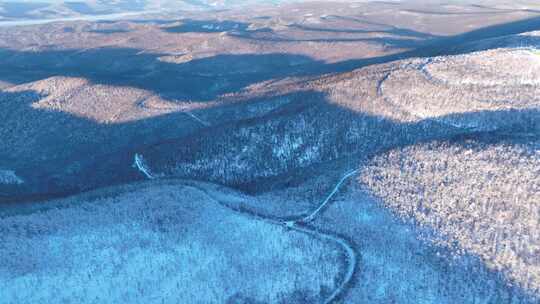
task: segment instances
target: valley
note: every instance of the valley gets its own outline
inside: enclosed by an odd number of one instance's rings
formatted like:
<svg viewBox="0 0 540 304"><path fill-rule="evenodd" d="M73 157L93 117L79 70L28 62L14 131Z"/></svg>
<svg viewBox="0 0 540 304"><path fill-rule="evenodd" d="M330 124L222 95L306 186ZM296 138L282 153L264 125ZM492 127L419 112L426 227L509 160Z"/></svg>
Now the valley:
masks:
<svg viewBox="0 0 540 304"><path fill-rule="evenodd" d="M144 1L133 11L96 2L90 12L58 19L0 19L0 57L0 256L5 257L0 269L0 302L136 303L537 303L540 296L540 162L540 56L540 7L532 1L515 2L495 1L417 1L406 2L352 1L249 3L196 1L187 6ZM120 15L93 19L98 11Z"/></svg>

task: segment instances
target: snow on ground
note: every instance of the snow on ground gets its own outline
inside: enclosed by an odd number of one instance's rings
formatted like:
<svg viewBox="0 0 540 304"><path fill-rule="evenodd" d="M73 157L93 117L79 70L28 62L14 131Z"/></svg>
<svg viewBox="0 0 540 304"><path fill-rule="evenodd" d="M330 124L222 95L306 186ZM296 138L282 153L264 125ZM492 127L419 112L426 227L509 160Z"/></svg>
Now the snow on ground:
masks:
<svg viewBox="0 0 540 304"><path fill-rule="evenodd" d="M537 138L523 139L527 144L510 142L488 143L476 139L456 143L440 142L416 145L402 149L397 149L376 157L363 169L362 180L375 194L384 199L384 204L400 216L436 230L442 243L459 252L465 252L479 257L488 268L504 274L509 281L538 296L540 292L540 221L540 152Z"/></svg>
<svg viewBox="0 0 540 304"><path fill-rule="evenodd" d="M0 184L22 184L25 182L18 176L17 176L15 172L10 170L4 170L0 169Z"/></svg>
<svg viewBox="0 0 540 304"><path fill-rule="evenodd" d="M390 72L379 84L379 94L383 101L394 108L411 115L406 121L417 121L429 119L457 128L467 128L479 131L488 131L523 124L527 121L534 121L533 115L540 105L540 62L529 50L500 48L461 55L412 60L408 64ZM521 113L511 116L504 114L511 110Z"/></svg>
<svg viewBox="0 0 540 304"><path fill-rule="evenodd" d="M506 285L499 274L492 272L484 266L480 260L472 256L454 257L442 248L424 240L430 233L398 219L382 206L380 202L368 194L360 187L349 185L347 193L342 193L313 224L327 231L331 231L345 237L355 244L359 251L359 267L354 283L348 293L344 303L358 303L381 304L395 303L404 304L428 304L529 303L539 303L530 300L520 289Z"/></svg>
<svg viewBox="0 0 540 304"><path fill-rule="evenodd" d="M307 235L236 213L214 201L199 190L169 182L129 186L119 195L97 194L98 199L92 200L87 196L75 197L47 205L47 209L16 214L0 213L0 257L0 289L2 293L2 303L43 303L47 302L100 303L305 303L318 303L334 289L342 268L341 253L337 247Z"/></svg>
<svg viewBox="0 0 540 304"><path fill-rule="evenodd" d="M499 273L493 272L476 257L468 255L454 256L444 247L432 243L433 231L413 225L396 217L382 205L380 201L367 193L362 187L348 179L329 203L310 225L319 230L345 238L355 248L358 261L355 275L341 303L358 303L381 304L395 303L404 304L421 304L536 303L518 287L508 285ZM233 204L238 208L277 217L284 216L295 218L295 214L307 214L306 210L313 210L318 206L301 203L306 199L318 204L328 195L343 176L344 169L335 174L329 170L319 176L314 176L303 184L298 186L298 191L282 190L271 191L253 198L248 197ZM306 197L307 192L311 192L312 188L322 189L321 193ZM327 167L334 168L341 165L333 163ZM224 197L229 203L235 199Z"/></svg>

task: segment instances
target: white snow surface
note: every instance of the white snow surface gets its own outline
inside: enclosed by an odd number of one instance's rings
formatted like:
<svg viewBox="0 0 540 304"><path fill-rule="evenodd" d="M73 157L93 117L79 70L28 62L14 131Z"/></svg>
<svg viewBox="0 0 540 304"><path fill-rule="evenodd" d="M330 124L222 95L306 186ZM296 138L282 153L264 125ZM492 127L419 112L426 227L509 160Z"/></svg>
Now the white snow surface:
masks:
<svg viewBox="0 0 540 304"><path fill-rule="evenodd" d="M17 176L15 172L11 170L6 170L0 169L0 184L4 184L11 185L16 184L14 185L19 185L24 183L24 180L18 176Z"/></svg>
<svg viewBox="0 0 540 304"><path fill-rule="evenodd" d="M222 206L200 190L172 182L147 183L130 186L115 196L102 197L94 201L81 196L54 202L30 213L0 214L0 304L47 303L283 303L299 292L312 303L320 303L336 286L335 278L339 275L341 252L337 247L300 231L294 231L235 212Z"/></svg>

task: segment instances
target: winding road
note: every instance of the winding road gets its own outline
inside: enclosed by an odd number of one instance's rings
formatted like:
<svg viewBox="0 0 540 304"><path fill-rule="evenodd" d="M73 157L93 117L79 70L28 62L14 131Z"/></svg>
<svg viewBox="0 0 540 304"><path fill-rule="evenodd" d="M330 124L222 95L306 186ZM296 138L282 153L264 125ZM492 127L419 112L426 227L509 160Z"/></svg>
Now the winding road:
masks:
<svg viewBox="0 0 540 304"><path fill-rule="evenodd" d="M308 215L300 219L291 221L291 220L284 222L285 225L289 227L299 224L306 224L314 221L316 217L330 201L334 195L338 192L343 183L348 179L357 173L358 173L358 169L349 172L345 174L342 178L336 185L332 191L320 205Z"/></svg>
<svg viewBox="0 0 540 304"><path fill-rule="evenodd" d="M333 303L341 297L350 285L355 273L357 267L358 261L357 253L352 244L341 238L330 233L309 225L307 225L318 217L347 180L356 174L359 170L354 170L346 173L336 185L331 192L321 204L306 216L299 216L294 220L289 219L275 218L259 214L253 211L242 209L232 206L210 191L195 182L185 181L180 185L198 190L220 205L231 210L240 215L248 217L252 219L263 221L268 223L306 234L319 239L334 243L342 249L346 257L346 269L343 274L339 285L326 297L322 303L327 304ZM151 181L157 177L152 173L141 154L135 154L134 159L134 166Z"/></svg>

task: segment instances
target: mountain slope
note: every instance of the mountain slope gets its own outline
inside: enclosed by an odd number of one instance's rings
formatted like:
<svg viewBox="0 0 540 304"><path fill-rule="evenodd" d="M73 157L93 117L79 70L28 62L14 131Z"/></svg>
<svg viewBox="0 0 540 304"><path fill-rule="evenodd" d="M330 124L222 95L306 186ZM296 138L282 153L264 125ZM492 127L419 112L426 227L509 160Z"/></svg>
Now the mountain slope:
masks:
<svg viewBox="0 0 540 304"><path fill-rule="evenodd" d="M540 134L536 133L530 137L513 134L507 138L500 136L472 136L454 140L415 145L402 149L396 149L376 157L364 168L361 180L372 192L383 199L386 206L404 218L435 229L439 234L440 239L457 251L464 251L479 256L492 269L503 272L514 282L534 293L538 293L540 289L540 241L538 234L540 219Z"/></svg>
<svg viewBox="0 0 540 304"><path fill-rule="evenodd" d="M214 190L211 195L179 181L167 181L128 186L50 202L45 205L33 205L28 209L7 208L0 211L0 254L4 257L0 267L0 285L3 303L32 303L44 301L71 301L76 298L81 303L107 302L111 303L142 302L155 303L158 297L160 301L188 303L287 303L321 302L337 287L343 266L341 248L334 243L299 231L290 231L281 226L234 211L217 202L213 197L233 197L232 193L224 193Z"/></svg>

